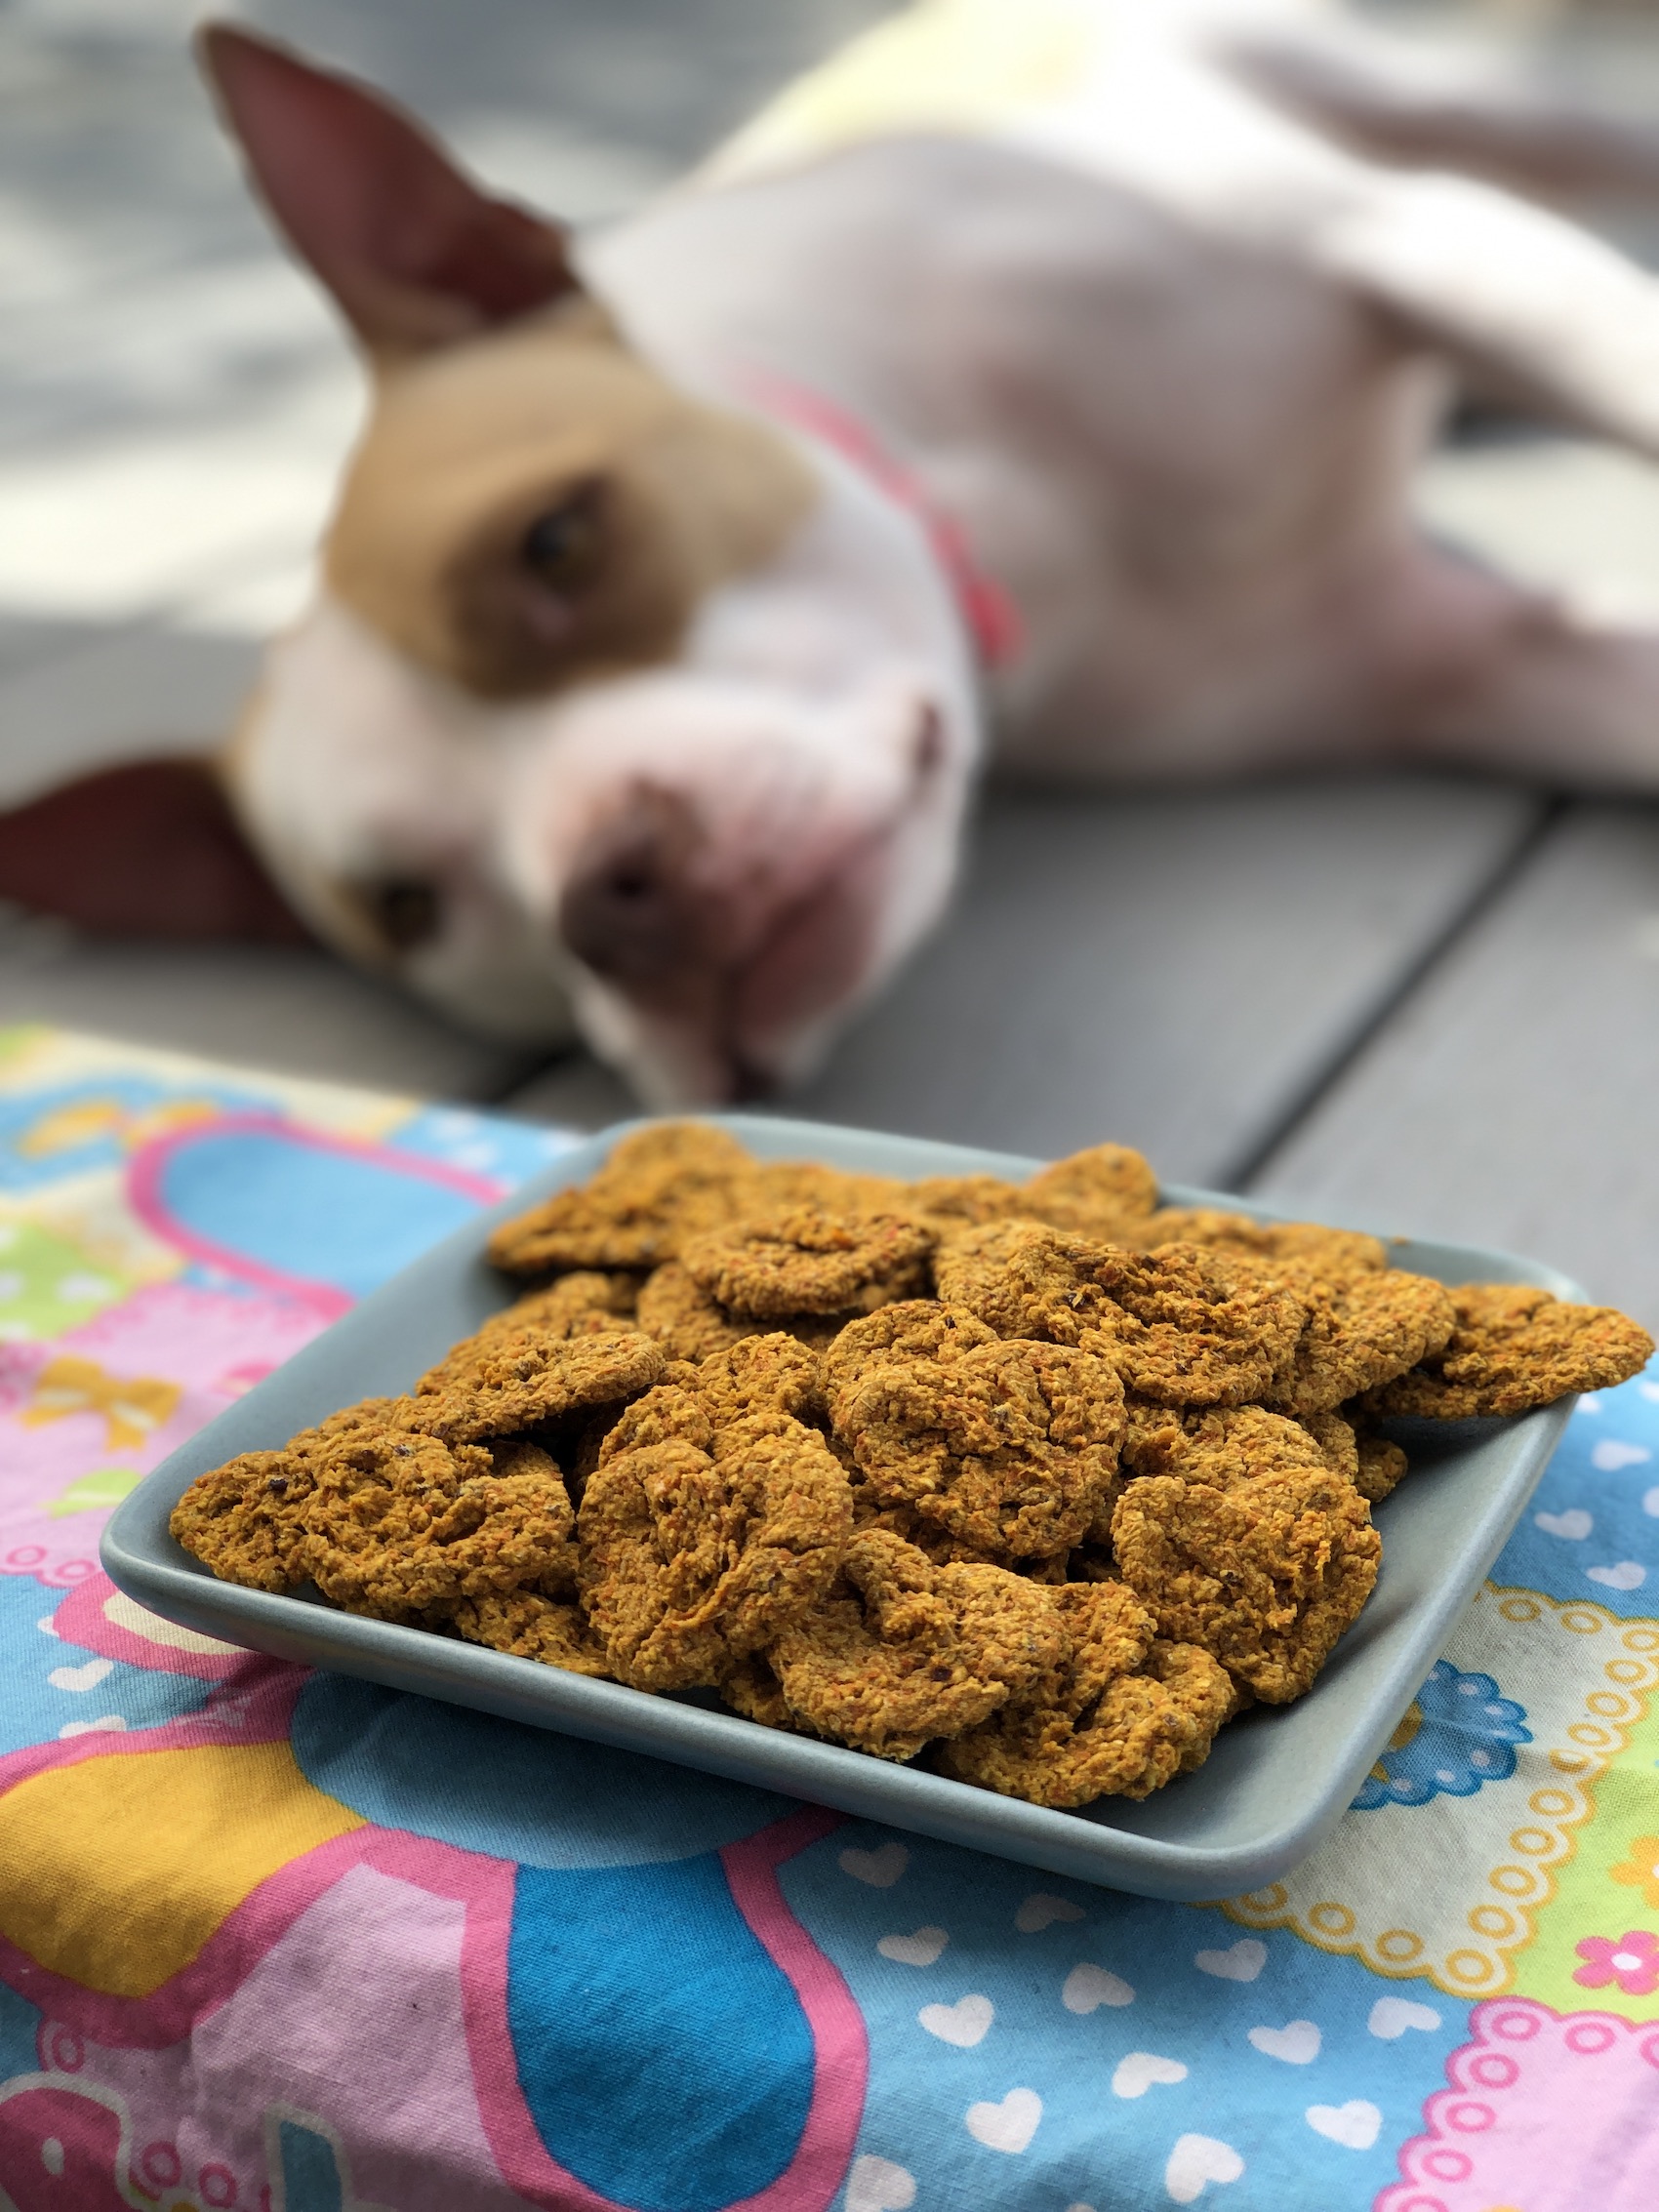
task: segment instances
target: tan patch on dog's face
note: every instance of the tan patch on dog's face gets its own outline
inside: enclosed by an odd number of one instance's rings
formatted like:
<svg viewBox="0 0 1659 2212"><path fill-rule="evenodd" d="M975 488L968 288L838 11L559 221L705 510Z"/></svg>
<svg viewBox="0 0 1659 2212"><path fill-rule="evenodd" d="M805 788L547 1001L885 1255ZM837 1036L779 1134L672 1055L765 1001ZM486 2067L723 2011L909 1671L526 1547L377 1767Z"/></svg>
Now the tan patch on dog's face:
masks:
<svg viewBox="0 0 1659 2212"><path fill-rule="evenodd" d="M343 601L419 664L484 698L503 699L546 693L581 677L663 662L672 656L703 600L722 583L766 561L809 509L818 492L808 468L776 433L689 399L627 351L600 310L586 302L385 371L324 547L327 581Z"/></svg>

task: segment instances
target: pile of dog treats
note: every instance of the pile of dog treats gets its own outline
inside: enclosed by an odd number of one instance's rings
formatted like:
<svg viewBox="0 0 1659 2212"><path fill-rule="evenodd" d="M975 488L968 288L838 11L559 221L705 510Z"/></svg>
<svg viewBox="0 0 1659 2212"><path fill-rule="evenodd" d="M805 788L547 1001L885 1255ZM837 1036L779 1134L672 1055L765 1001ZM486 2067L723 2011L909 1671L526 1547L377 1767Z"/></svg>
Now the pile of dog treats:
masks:
<svg viewBox="0 0 1659 2212"><path fill-rule="evenodd" d="M495 1232L493 1263L532 1286L400 1397L356 1404L274 1451L249 1453L193 1483L173 1514L174 1535L220 1577L278 1592L310 1583L335 1605L653 1692L709 1688L749 1718L902 1761L923 1752L944 1773L1050 1807L1147 1792L1204 1760L1219 1726L1247 1705L1300 1697L1368 1598L1381 1557L1370 1508L1406 1473L1405 1454L1377 1426L1391 1416L1510 1415L1635 1374L1654 1346L1628 1317L1513 1285L1453 1288L1390 1267L1383 1244L1355 1232L1159 1205L1155 1178L1138 1153L1106 1145L1050 1167L1021 1187L986 1176L907 1184L807 1164L761 1164L717 1127L659 1124L623 1140L587 1186L564 1190Z"/></svg>

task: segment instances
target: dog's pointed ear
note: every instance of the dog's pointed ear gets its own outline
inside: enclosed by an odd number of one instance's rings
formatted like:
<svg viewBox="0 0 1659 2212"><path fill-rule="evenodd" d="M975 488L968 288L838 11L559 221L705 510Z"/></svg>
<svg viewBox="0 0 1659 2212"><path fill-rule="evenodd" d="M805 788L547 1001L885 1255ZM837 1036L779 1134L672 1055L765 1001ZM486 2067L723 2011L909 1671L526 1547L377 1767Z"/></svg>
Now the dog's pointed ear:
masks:
<svg viewBox="0 0 1659 2212"><path fill-rule="evenodd" d="M579 289L562 227L480 191L415 122L365 86L312 64L239 26L215 21L199 30L196 49L229 130L240 143L259 189L280 228L326 286L370 352L383 356L425 350L529 311Z"/></svg>
<svg viewBox="0 0 1659 2212"><path fill-rule="evenodd" d="M237 824L219 778L209 762L178 757L134 763L85 776L0 817L0 898L98 934L289 943L304 942L309 934L285 903Z"/></svg>

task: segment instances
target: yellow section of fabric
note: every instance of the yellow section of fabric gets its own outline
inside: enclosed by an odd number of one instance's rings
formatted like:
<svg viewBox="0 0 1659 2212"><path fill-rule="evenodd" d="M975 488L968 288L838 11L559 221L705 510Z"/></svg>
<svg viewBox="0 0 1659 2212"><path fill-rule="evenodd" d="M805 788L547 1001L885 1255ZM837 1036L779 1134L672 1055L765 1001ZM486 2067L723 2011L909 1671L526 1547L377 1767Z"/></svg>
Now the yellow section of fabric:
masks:
<svg viewBox="0 0 1659 2212"><path fill-rule="evenodd" d="M319 1845L365 1825L361 1818L309 1785L284 1743L112 1754L30 1777L0 1799L0 1863L8 1871L0 1902L0 1931L44 1967L101 1993L126 1997L145 1996L188 1964L231 1910L277 1870Z"/></svg>
<svg viewBox="0 0 1659 2212"><path fill-rule="evenodd" d="M1558 1602L1536 1592L1487 1587L1449 1643L1445 1656L1457 1669L1492 1675L1503 1696L1522 1704L1533 1741L1518 1748L1515 1774L1466 1796L1438 1795L1418 1805L1390 1804L1346 1816L1324 1845L1278 1883L1222 1905L1229 1917L1254 1929L1289 1929L1321 1951L1358 1957L1379 1976L1426 1977L1449 1993L1469 1999L1497 1995L1515 1986L1517 1955L1525 1949L1595 1807L1593 1785L1627 1744L1659 1685L1659 1623L1622 1620L1597 1604Z"/></svg>
<svg viewBox="0 0 1659 2212"><path fill-rule="evenodd" d="M51 1362L36 1376L30 1401L19 1417L23 1426L34 1426L87 1412L101 1416L105 1424L105 1449L136 1448L170 1418L182 1394L182 1387L161 1378L117 1376L79 1355L63 1355Z"/></svg>
<svg viewBox="0 0 1659 2212"><path fill-rule="evenodd" d="M920 132L969 133L993 127L1066 96L1096 63L1108 37L1103 0L918 0L918 4L855 39L816 70L791 85L713 156L703 176L720 181L807 159L848 144L882 136Z"/></svg>

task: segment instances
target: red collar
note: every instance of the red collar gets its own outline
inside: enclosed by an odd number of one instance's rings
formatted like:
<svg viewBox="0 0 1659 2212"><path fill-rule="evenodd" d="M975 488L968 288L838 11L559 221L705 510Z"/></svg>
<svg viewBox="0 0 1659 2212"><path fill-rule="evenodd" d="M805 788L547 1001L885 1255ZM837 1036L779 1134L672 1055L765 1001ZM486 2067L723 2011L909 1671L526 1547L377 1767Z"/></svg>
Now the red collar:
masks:
<svg viewBox="0 0 1659 2212"><path fill-rule="evenodd" d="M749 393L764 410L830 446L916 520L927 537L985 666L998 668L1011 660L1022 644L1023 625L1018 610L1004 588L979 566L962 527L937 505L919 480L877 441L869 428L821 393L767 373L748 380Z"/></svg>

